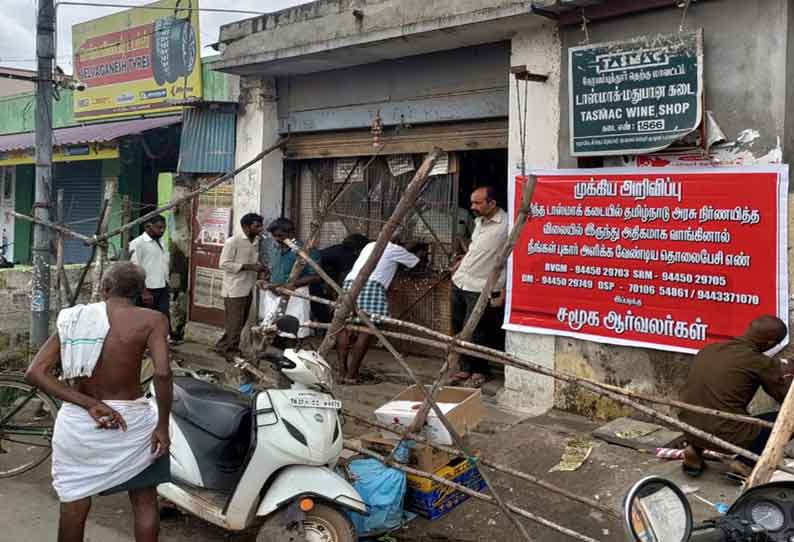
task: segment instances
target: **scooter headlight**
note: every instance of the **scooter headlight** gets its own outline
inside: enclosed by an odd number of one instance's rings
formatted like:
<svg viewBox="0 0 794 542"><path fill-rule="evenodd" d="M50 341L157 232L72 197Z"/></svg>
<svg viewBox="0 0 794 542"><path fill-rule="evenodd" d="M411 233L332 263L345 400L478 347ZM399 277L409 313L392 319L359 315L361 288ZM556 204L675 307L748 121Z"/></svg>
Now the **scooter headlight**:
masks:
<svg viewBox="0 0 794 542"><path fill-rule="evenodd" d="M332 371L320 364L313 362L308 362L306 365L321 386L330 389L334 383Z"/></svg>

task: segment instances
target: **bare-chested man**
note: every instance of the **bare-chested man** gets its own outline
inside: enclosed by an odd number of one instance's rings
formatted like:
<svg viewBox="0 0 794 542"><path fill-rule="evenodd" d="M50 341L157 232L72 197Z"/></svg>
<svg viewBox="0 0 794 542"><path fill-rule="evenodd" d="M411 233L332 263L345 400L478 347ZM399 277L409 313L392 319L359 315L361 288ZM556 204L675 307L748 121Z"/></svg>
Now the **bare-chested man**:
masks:
<svg viewBox="0 0 794 542"><path fill-rule="evenodd" d="M58 331L51 336L34 358L26 374L27 381L64 401L56 421L53 442L53 483L61 502L58 542L83 542L85 523L93 495L127 491L133 508L135 538L137 542L157 541L159 532L159 515L155 486L170 479L168 420L172 398L172 379L168 351L168 321L163 314L150 309L135 307L135 301L145 286L143 269L126 261L115 265L105 275L102 284L105 303L78 307L70 316L64 312L59 316ZM140 383L141 362L147 347L153 360L157 410L145 399ZM72 387L53 377L52 370L60 363L65 377L76 364L84 376L72 380ZM90 369L79 365L92 355L92 346L96 354ZM104 331L91 335L91 326Z"/></svg>

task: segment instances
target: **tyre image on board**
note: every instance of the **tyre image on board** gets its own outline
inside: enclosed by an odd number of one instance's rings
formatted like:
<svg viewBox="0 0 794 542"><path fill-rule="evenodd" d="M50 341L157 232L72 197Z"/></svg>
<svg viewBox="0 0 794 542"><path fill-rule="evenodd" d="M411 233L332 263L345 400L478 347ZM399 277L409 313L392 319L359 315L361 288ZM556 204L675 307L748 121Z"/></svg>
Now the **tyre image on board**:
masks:
<svg viewBox="0 0 794 542"><path fill-rule="evenodd" d="M173 17L164 17L154 22L154 36L151 54L153 65L153 75L158 86L167 83L175 83L179 78L189 75L193 70L196 60L196 38L195 31L189 20Z"/></svg>
<svg viewBox="0 0 794 542"><path fill-rule="evenodd" d="M323 504L316 504L312 511L306 513L303 523L304 531L303 538L294 530L288 535L275 535L271 524L277 523L279 514L275 514L262 528L257 537L256 542L273 542L274 536L278 536L280 542L356 542L357 538L350 523L344 513L333 507Z"/></svg>

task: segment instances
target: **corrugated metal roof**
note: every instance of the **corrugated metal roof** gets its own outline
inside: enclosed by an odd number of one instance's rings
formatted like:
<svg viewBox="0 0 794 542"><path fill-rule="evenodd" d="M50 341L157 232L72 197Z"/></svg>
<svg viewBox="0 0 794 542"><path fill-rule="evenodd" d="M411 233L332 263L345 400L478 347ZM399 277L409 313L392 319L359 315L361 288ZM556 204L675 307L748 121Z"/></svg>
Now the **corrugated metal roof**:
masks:
<svg viewBox="0 0 794 542"><path fill-rule="evenodd" d="M93 142L111 141L124 136L138 134L152 129L164 127L181 122L182 118L178 115L141 119L104 123L57 129L53 131L53 145L68 145ZM31 148L35 147L35 132L15 134L0 136L0 152L14 150Z"/></svg>
<svg viewBox="0 0 794 542"><path fill-rule="evenodd" d="M183 112L183 126L181 138L179 162L177 170L181 173L224 173L234 169L236 126L236 113L233 107L209 108L186 108Z"/></svg>

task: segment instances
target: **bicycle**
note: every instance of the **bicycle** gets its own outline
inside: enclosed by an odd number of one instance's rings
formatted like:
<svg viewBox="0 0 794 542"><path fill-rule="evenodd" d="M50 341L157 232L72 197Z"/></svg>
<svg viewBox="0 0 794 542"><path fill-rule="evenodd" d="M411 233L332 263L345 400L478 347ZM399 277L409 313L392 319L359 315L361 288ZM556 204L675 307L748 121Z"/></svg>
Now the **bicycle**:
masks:
<svg viewBox="0 0 794 542"><path fill-rule="evenodd" d="M43 463L51 454L51 445L56 415L60 405L58 401L43 391L25 382L23 376L17 373L0 373L0 478L7 478L27 472Z"/></svg>

